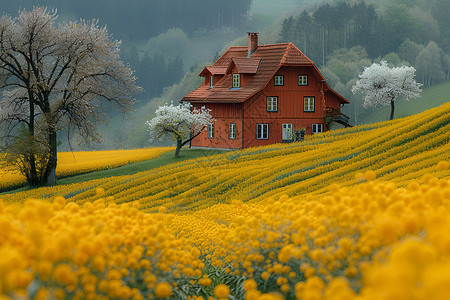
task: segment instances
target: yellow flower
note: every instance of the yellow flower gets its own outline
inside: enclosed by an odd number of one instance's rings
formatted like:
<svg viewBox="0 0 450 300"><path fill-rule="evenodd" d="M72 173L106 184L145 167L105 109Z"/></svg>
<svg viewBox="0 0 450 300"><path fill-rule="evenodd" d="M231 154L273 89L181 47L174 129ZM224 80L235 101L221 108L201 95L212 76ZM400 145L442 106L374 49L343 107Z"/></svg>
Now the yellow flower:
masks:
<svg viewBox="0 0 450 300"><path fill-rule="evenodd" d="M273 293L269 293L267 294L263 294L256 298L258 300L284 300L284 297L278 294Z"/></svg>
<svg viewBox="0 0 450 300"><path fill-rule="evenodd" d="M42 260L37 263L37 265L36 270L40 278L40 280L42 280L44 281L48 279L50 275L53 268L53 264L49 261L45 260Z"/></svg>
<svg viewBox="0 0 450 300"><path fill-rule="evenodd" d="M76 276L70 266L66 264L58 264L54 269L53 274L53 278L58 282L66 286L74 283L76 279Z"/></svg>
<svg viewBox="0 0 450 300"><path fill-rule="evenodd" d="M372 170L367 170L364 174L364 178L368 181L374 180L376 177L376 172Z"/></svg>
<svg viewBox="0 0 450 300"><path fill-rule="evenodd" d="M246 281L245 279L243 286L244 290L249 291L249 290L253 290L257 288L257 284L255 280L253 279L247 279Z"/></svg>
<svg viewBox="0 0 450 300"><path fill-rule="evenodd" d="M261 292L255 289L254 290L250 290L246 291L245 296L245 300L256 300L261 294Z"/></svg>
<svg viewBox="0 0 450 300"><path fill-rule="evenodd" d="M104 188L96 188L96 189L95 191L97 196L101 197L105 196L106 193Z"/></svg>
<svg viewBox="0 0 450 300"><path fill-rule="evenodd" d="M436 166L438 170L445 170L449 169L449 165L450 165L448 161L439 161L437 165Z"/></svg>
<svg viewBox="0 0 450 300"><path fill-rule="evenodd" d="M218 284L214 289L214 296L217 298L227 298L230 292L230 290L228 286L224 284Z"/></svg>
<svg viewBox="0 0 450 300"><path fill-rule="evenodd" d="M270 276L270 273L268 272L263 272L262 274L261 272L261 277L263 280L267 280Z"/></svg>
<svg viewBox="0 0 450 300"><path fill-rule="evenodd" d="M106 263L106 261L104 257L100 255L96 255L92 260L92 267L96 270L100 272L101 272L105 269Z"/></svg>
<svg viewBox="0 0 450 300"><path fill-rule="evenodd" d="M154 290L156 296L160 298L165 298L169 297L172 293L172 286L167 282L159 282L161 283L157 283Z"/></svg>

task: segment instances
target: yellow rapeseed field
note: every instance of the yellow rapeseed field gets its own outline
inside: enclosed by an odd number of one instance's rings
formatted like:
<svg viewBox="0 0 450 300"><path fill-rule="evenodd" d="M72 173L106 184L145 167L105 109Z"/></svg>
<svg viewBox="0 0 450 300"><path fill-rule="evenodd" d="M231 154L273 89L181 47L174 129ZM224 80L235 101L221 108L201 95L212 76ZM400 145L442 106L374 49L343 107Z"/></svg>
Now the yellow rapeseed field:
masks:
<svg viewBox="0 0 450 300"><path fill-rule="evenodd" d="M141 161L154 158L159 156L163 153L174 150L174 147L160 147L156 148L149 148L129 150L94 151L60 152L58 154L58 159L57 176L61 177L112 168L124 165L129 163ZM8 172L0 170L0 189L10 187L26 182L26 180L24 176L18 173L12 172Z"/></svg>
<svg viewBox="0 0 450 300"><path fill-rule="evenodd" d="M446 299L450 293L450 161L449 153L450 103L413 117L316 135L300 143L255 148L182 162L146 172L70 185L44 188L0 196L0 299L257 299L351 300L394 299Z"/></svg>

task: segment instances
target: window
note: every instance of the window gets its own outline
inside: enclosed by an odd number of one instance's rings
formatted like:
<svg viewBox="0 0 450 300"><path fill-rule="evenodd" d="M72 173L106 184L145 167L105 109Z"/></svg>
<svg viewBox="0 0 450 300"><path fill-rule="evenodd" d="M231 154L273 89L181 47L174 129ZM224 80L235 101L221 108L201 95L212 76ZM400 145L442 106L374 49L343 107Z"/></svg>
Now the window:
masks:
<svg viewBox="0 0 450 300"><path fill-rule="evenodd" d="M315 98L313 97L304 97L304 111L307 112L314 112L314 106Z"/></svg>
<svg viewBox="0 0 450 300"><path fill-rule="evenodd" d="M274 82L275 86L283 86L284 84L284 76L282 75L278 75L280 76L275 76L274 78Z"/></svg>
<svg viewBox="0 0 450 300"><path fill-rule="evenodd" d="M269 129L269 128L268 124L257 124L257 139L268 139Z"/></svg>
<svg viewBox="0 0 450 300"><path fill-rule="evenodd" d="M323 131L323 124L312 124L312 132L313 134L318 133L322 133Z"/></svg>
<svg viewBox="0 0 450 300"><path fill-rule="evenodd" d="M240 74L233 74L232 77L233 75L232 79L233 77L232 86L234 88L240 88Z"/></svg>
<svg viewBox="0 0 450 300"><path fill-rule="evenodd" d="M229 123L229 139L235 139L236 137L236 124L234 123Z"/></svg>
<svg viewBox="0 0 450 300"><path fill-rule="evenodd" d="M298 78L298 85L300 86L304 86L308 85L308 76L306 75L299 75Z"/></svg>
<svg viewBox="0 0 450 300"><path fill-rule="evenodd" d="M282 140L285 141L292 141L293 139L293 129L292 131L293 125L291 124L282 124Z"/></svg>
<svg viewBox="0 0 450 300"><path fill-rule="evenodd" d="M213 75L211 75L210 78L210 88L214 87L213 86Z"/></svg>
<svg viewBox="0 0 450 300"><path fill-rule="evenodd" d="M278 97L267 97L267 111L271 111L273 112L278 110Z"/></svg>
<svg viewBox="0 0 450 300"><path fill-rule="evenodd" d="M214 124L209 124L208 127L208 138L214 138Z"/></svg>

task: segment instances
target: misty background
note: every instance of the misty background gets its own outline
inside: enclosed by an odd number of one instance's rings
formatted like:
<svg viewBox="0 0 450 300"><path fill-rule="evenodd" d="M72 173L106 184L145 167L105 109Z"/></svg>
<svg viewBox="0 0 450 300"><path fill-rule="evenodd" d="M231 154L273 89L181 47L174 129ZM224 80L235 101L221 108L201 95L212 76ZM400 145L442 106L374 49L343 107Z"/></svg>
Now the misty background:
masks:
<svg viewBox="0 0 450 300"><path fill-rule="evenodd" d="M331 87L351 101L343 110L351 119L353 125L363 124L372 110L363 109L361 96L352 94L351 89L360 73L375 61L386 60L390 66L410 65L416 68L416 80L424 84L424 88L450 80L450 0L368 0L364 1L320 0L157 0L132 0L128 1L110 0L22 0L18 1L0 0L1 13L15 17L20 9L30 9L34 6L46 6L51 9L56 9L60 21L97 19L100 26L106 26L113 39L122 40L121 57L135 72L137 83L145 90L136 97L139 101L131 115L111 113L109 122L99 129L104 141L100 144L84 145L74 132L69 141L62 133L60 141L60 151L68 151L71 145L74 150L139 148L158 145L148 143L149 135L145 124L153 115L158 106L172 101L176 103L186 94L200 85L204 78L197 76L205 65L210 65L231 45L247 45L247 32L259 32L259 44L292 42L317 65Z"/></svg>

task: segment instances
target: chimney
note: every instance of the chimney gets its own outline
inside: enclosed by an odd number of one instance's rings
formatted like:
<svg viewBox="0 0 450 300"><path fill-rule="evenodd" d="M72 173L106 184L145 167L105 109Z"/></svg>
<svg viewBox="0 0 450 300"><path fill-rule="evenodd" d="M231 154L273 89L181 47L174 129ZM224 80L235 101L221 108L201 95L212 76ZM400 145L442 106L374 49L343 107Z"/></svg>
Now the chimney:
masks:
<svg viewBox="0 0 450 300"><path fill-rule="evenodd" d="M250 32L248 32L248 56L246 57L251 57L251 56L256 50L258 46L258 33Z"/></svg>

